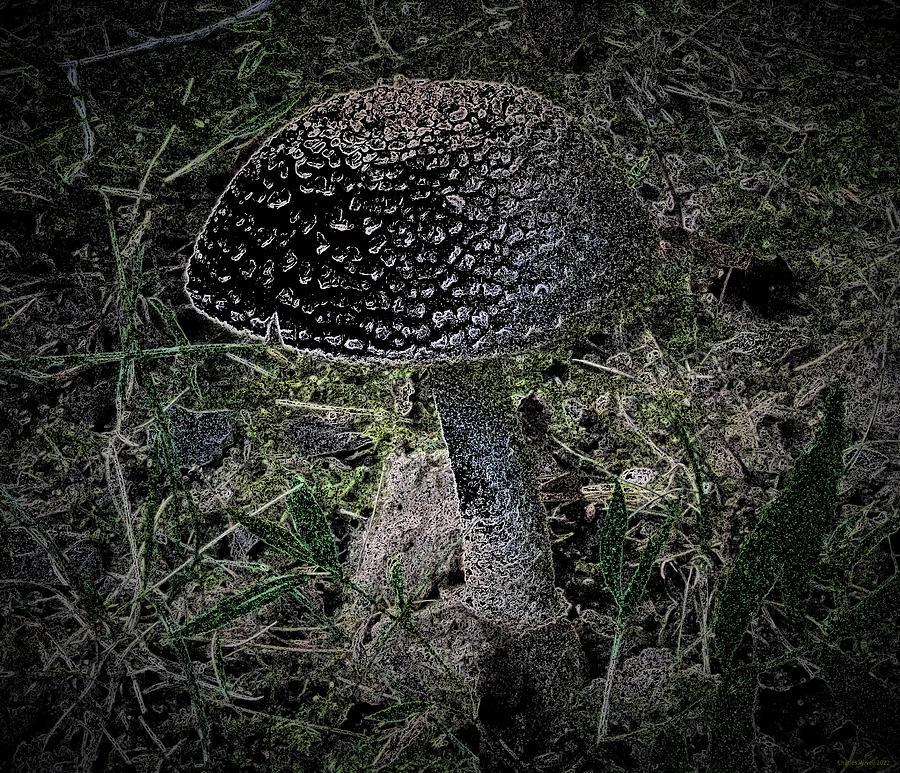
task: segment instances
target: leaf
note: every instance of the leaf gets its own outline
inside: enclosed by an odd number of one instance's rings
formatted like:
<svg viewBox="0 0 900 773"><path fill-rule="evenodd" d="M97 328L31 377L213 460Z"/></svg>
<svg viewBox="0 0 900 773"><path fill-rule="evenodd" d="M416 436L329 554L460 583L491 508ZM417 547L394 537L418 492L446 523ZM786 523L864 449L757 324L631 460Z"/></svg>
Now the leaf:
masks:
<svg viewBox="0 0 900 773"><path fill-rule="evenodd" d="M885 634L887 639L897 641L897 611L900 607L900 573L894 573L852 608L834 611L825 621L825 628L831 639L840 639L850 637L869 640Z"/></svg>
<svg viewBox="0 0 900 773"><path fill-rule="evenodd" d="M255 537L281 553L305 562L313 562L311 553L303 542L293 532L266 518L246 512L236 512L233 517Z"/></svg>
<svg viewBox="0 0 900 773"><path fill-rule="evenodd" d="M782 598L789 618L798 626L804 619L808 603L811 575L818 565L831 520L836 508L838 488L843 471L843 452L845 444L844 407L845 396L842 389L832 387L825 399L823 420L812 447L806 455L801 454L794 466L790 482L786 488L783 511L793 510L794 532L782 547L781 553L784 566L782 581Z"/></svg>
<svg viewBox="0 0 900 773"><path fill-rule="evenodd" d="M666 521L649 540L639 559L638 564L629 582L628 587L621 605L621 617L626 617L632 613L644 592L653 566L656 562L665 546L672 528L677 517L677 511L672 509Z"/></svg>
<svg viewBox="0 0 900 773"><path fill-rule="evenodd" d="M707 718L709 737L709 754L708 773L749 773L754 770L753 747L755 733L754 718L754 706L757 689L757 674L754 668L736 668L727 670L713 697Z"/></svg>
<svg viewBox="0 0 900 773"><path fill-rule="evenodd" d="M181 638L198 635L226 627L237 620L279 599L295 588L307 582L309 578L303 575L292 574L272 578L262 581L232 597L227 598L209 610L199 615L176 630L171 636Z"/></svg>
<svg viewBox="0 0 900 773"><path fill-rule="evenodd" d="M783 599L788 616L798 627L803 624L811 575L818 563L831 518L836 508L837 490L843 469L842 454L844 446L844 394L842 389L834 386L825 398L824 419L811 448L799 455L793 467L787 484L772 500L759 509L758 522L734 560L724 588L718 600L713 620L717 655L723 664L730 663L755 613L775 582L781 577Z"/></svg>
<svg viewBox="0 0 900 773"><path fill-rule="evenodd" d="M835 699L846 715L862 733L878 743L888 755L900 755L900 701L887 689L886 685L873 677L869 672L869 664L834 647L828 646L821 651L818 660L822 670L822 675Z"/></svg>
<svg viewBox="0 0 900 773"><path fill-rule="evenodd" d="M294 483L295 490L287 499L287 511L293 525L296 535L308 553L312 563L330 572L340 576L342 572L338 557L337 546L326 517L316 500L311 488L301 476L296 476Z"/></svg>
<svg viewBox="0 0 900 773"><path fill-rule="evenodd" d="M413 701L402 702L375 712L364 718L368 721L387 722L399 722L423 713L430 705L428 702L420 700L411 700Z"/></svg>
<svg viewBox="0 0 900 773"><path fill-rule="evenodd" d="M621 481L617 479L611 500L599 534L599 561L607 589L612 595L617 605L621 605L622 597L622 571L624 539L628 520L627 510Z"/></svg>
<svg viewBox="0 0 900 773"><path fill-rule="evenodd" d="M724 588L716 606L713 617L714 641L717 654L723 665L729 664L753 616L776 580L779 566L775 552L769 548L771 525L766 521L761 521L743 544L733 563Z"/></svg>

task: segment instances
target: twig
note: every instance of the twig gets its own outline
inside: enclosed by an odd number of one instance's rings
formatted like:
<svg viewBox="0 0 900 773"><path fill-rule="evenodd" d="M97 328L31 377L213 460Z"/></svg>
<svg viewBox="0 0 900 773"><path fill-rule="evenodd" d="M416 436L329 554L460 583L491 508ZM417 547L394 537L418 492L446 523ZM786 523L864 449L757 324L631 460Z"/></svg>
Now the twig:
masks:
<svg viewBox="0 0 900 773"><path fill-rule="evenodd" d="M816 358L812 360L797 366L793 370L793 372L800 372L820 363L834 354L846 348L848 343L843 342Z"/></svg>
<svg viewBox="0 0 900 773"><path fill-rule="evenodd" d="M571 361L576 363L589 366L603 371L629 379L635 380L635 376L615 368L597 363L592 361L576 358L572 358Z"/></svg>
<svg viewBox="0 0 900 773"><path fill-rule="evenodd" d="M278 0L259 0L236 14L199 29L166 37L152 37L137 45L112 50L82 58L59 62L60 66L67 68L75 66L111 60L149 51L162 47L170 47L192 42L203 39L216 32L233 24L250 19L266 11L275 4Z"/></svg>

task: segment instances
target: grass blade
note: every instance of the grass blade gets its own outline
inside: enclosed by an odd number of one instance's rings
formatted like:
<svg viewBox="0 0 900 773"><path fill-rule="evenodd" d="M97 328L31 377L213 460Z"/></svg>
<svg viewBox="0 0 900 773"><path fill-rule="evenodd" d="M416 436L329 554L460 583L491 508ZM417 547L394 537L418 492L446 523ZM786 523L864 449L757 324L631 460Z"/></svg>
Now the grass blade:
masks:
<svg viewBox="0 0 900 773"><path fill-rule="evenodd" d="M757 674L755 668L736 668L726 671L714 695L707 719L709 736L709 773L750 773L755 770L753 751L755 728L753 719L757 687Z"/></svg>
<svg viewBox="0 0 900 773"><path fill-rule="evenodd" d="M714 613L715 644L718 656L723 664L730 663L755 613L777 579L782 576L783 598L788 616L798 625L802 622L807 600L811 573L815 569L836 504L837 490L842 472L842 454L844 446L844 394L842 389L832 387L825 401L825 416L812 447L799 456L789 477L789 482L777 496L760 509L758 522L736 557Z"/></svg>
<svg viewBox="0 0 900 773"><path fill-rule="evenodd" d="M623 618L628 616L633 612L645 590L653 566L656 562L666 544L677 517L677 512L673 507L666 521L649 540L639 559L638 564L630 580L621 605L621 614Z"/></svg>
<svg viewBox="0 0 900 773"><path fill-rule="evenodd" d="M412 701L401 702L375 712L364 718L368 721L383 722L399 722L421 714L429 707L429 703L421 700L410 700Z"/></svg>
<svg viewBox="0 0 900 773"><path fill-rule="evenodd" d="M305 562L311 561L312 557L306 546L294 533L274 522L261 516L239 511L233 517L255 537L281 553Z"/></svg>
<svg viewBox="0 0 900 773"><path fill-rule="evenodd" d="M316 500L311 488L301 476L296 476L294 483L295 490L287 499L287 511L297 536L314 564L333 574L341 575L342 571L339 562L336 542L324 513Z"/></svg>
<svg viewBox="0 0 900 773"><path fill-rule="evenodd" d="M303 575L292 574L275 577L262 581L239 593L222 601L214 607L202 613L173 632L172 636L181 638L199 635L226 627L241 618L283 597L293 589L307 582L309 578Z"/></svg>
<svg viewBox="0 0 900 773"><path fill-rule="evenodd" d="M900 573L895 573L882 583L878 587L852 608L834 612L826 619L825 626L831 639L838 640L848 637L864 638L870 646L883 636L887 639L884 643L889 649L897 642L898 636L896 620L897 612L900 607Z"/></svg>
<svg viewBox="0 0 900 773"><path fill-rule="evenodd" d="M599 534L599 560L606 587L612 595L617 605L621 605L622 599L622 570L624 541L628 518L625 500L621 482L617 479L611 500Z"/></svg>
<svg viewBox="0 0 900 773"><path fill-rule="evenodd" d="M284 100L271 108L262 112L236 127L230 134L174 172L163 178L163 183L168 183L183 175L202 163L234 140L249 138L265 130L277 122L284 116L293 111L296 105L306 98L308 92L306 90Z"/></svg>

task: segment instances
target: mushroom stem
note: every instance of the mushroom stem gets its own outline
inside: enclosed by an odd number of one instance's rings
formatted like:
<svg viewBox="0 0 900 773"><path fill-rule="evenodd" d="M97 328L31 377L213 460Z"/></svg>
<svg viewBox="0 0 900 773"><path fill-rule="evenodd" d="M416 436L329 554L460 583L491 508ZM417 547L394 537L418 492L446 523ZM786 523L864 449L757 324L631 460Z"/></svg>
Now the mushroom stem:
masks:
<svg viewBox="0 0 900 773"><path fill-rule="evenodd" d="M478 719L483 741L479 757L487 770L510 770L510 759L532 758L546 751L584 675L583 656L575 629L565 616L555 588L551 547L544 506L540 499L530 456L514 412L506 404L510 393L503 389L504 380L496 363L482 362L466 366L459 364L432 373L433 392L456 483L463 528L463 555L466 602L483 621L490 646L477 664L479 706Z"/></svg>
<svg viewBox="0 0 900 773"><path fill-rule="evenodd" d="M555 593L551 550L545 512L529 462L529 456L514 413L505 404L509 393L498 389L499 374L492 364L484 362L469 366L457 365L434 372L432 380L435 400L454 475L463 525L463 554L467 602L480 617L519 630L541 626L559 617L562 611Z"/></svg>

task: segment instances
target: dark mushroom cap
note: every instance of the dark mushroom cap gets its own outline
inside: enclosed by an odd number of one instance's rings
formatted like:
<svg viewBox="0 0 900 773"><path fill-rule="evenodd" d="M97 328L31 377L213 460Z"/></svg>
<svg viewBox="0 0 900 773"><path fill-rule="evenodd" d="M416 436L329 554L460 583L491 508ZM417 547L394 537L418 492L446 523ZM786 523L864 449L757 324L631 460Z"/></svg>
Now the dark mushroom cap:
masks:
<svg viewBox="0 0 900 773"><path fill-rule="evenodd" d="M423 363L519 352L543 342L570 315L585 310L634 282L637 270L649 264L656 246L647 216L632 193L610 169L600 148L557 107L526 89L500 84L460 81L442 82L405 81L332 97L292 121L258 149L225 189L199 236L187 270L187 292L197 310L239 332L264 337L275 314L284 345L341 359Z"/></svg>

